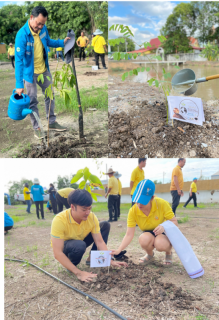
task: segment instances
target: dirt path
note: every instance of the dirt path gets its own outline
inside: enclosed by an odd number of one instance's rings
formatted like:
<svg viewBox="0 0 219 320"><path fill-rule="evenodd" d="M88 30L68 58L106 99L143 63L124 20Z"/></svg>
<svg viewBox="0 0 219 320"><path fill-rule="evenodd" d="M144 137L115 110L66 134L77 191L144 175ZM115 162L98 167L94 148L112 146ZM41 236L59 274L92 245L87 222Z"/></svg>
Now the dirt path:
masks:
<svg viewBox="0 0 219 320"><path fill-rule="evenodd" d="M191 219L187 222L179 225L180 229L189 241L205 272L204 276L196 279L190 279L176 254L173 250L173 266L169 268L163 268L164 253L155 252L155 262L147 266L140 266L138 260L143 254L138 243L138 238L141 233L136 227L135 237L127 249L128 269L115 270L111 268L108 275L107 269L91 270L98 273L97 281L87 284L79 282L76 277L69 274L54 258L50 246L50 226L53 214L46 214L46 221L37 220L34 213L23 227L13 228L5 238L5 256L20 259L26 259L75 287L95 297L130 320L157 319L162 320L217 320L219 313L219 276L218 272L219 264L218 260L219 240L219 223L216 219L203 220L207 217L218 218L219 205L199 210L189 209L179 209L179 215L197 216L201 219ZM70 319L80 320L85 319L91 320L104 319L119 319L90 300L78 294L28 265L12 262L5 262L5 319L22 319L25 312L25 319L65 320ZM121 220L111 224L111 228L108 246L111 249L117 248L125 234L127 210L122 209ZM88 250L78 268L89 271L89 267L84 264L88 254ZM108 216L107 209L97 215L100 220L106 220ZM19 215L19 205L14 209L8 213Z"/></svg>
<svg viewBox="0 0 219 320"><path fill-rule="evenodd" d="M178 157L180 153L184 157L192 157L196 158L205 157L215 158L219 157L219 112L219 101L210 101L204 104L205 120L203 127L174 120L174 127L170 124L166 124L166 108L164 104L164 94L159 92L158 89L150 87L146 84L136 83L126 80L123 83L120 77L113 76L109 76L109 146L110 150L109 157L122 157L131 158L144 157L147 153L148 157L168 158Z"/></svg>
<svg viewBox="0 0 219 320"><path fill-rule="evenodd" d="M15 86L14 70L12 69L11 65L2 65L0 68L0 80L1 84L0 91L0 132L1 136L0 143L0 157L4 157L4 158L16 156L21 151L35 150L36 146L40 146L41 143L34 137L34 133L28 115L23 121L12 121L7 115L7 110L9 99ZM89 153L89 148L95 149L95 154L99 157L107 155L108 133L108 116L106 111L97 110L84 112L84 132L87 143L87 147L82 144L77 147L74 154L70 155L67 145L63 155L63 149L61 145L60 147L62 150L58 155L56 150L53 153L53 157L75 157L80 157L80 153L84 154L84 156ZM104 87L108 82L108 70L102 68L92 75L86 75L86 73L91 71L91 66L95 64L91 57L90 62L84 61L79 62L77 58L75 61L79 89L86 88L86 89ZM66 112L57 114L57 119L60 124L67 127L67 133L56 133L51 131L50 134L51 148L54 149L53 145L57 148L57 144L61 141L56 137L74 141L78 141L78 115L74 114L71 112ZM40 117L43 125L46 131L47 125L47 121L45 117L45 108L42 93L38 90L39 109ZM50 63L50 71L53 72L56 68L57 62L53 59ZM62 68L63 63L60 61L58 70ZM108 65L107 57L106 59L106 65ZM28 153L26 152L24 156Z"/></svg>

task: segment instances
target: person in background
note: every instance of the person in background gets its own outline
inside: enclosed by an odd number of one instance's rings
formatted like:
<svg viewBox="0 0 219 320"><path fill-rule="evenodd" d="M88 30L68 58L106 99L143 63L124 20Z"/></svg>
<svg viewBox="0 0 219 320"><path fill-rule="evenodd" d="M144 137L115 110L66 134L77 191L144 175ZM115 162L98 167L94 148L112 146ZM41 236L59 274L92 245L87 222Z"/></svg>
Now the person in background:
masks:
<svg viewBox="0 0 219 320"><path fill-rule="evenodd" d="M43 188L40 184L39 186L39 181L36 177L33 182L33 184L31 188L31 194L33 195L33 199L35 203L36 207L36 210L37 218L40 219L39 214L39 206L40 208L42 220L45 220L44 215L44 210L43 205L44 197L43 199L44 192Z"/></svg>
<svg viewBox="0 0 219 320"><path fill-rule="evenodd" d="M120 208L121 202L122 186L121 181L119 179L122 175L117 172L116 171L115 175L114 175L118 182L118 198L117 202L118 214L117 218L121 217L120 216Z"/></svg>
<svg viewBox="0 0 219 320"><path fill-rule="evenodd" d="M106 43L105 39L100 35L104 33L99 29L98 29L92 34L95 36L92 40L92 44L90 44L94 47L95 57L96 64L98 67L98 69L100 69L99 64L99 56L101 59L103 68L106 69L107 69L105 62L105 52L107 53Z"/></svg>
<svg viewBox="0 0 219 320"><path fill-rule="evenodd" d="M87 46L89 42L89 39L85 36L83 31L82 30L81 34L80 38L79 36L76 42L79 48L79 61L81 61L81 58L82 56L84 61L85 59L85 49Z"/></svg>
<svg viewBox="0 0 219 320"><path fill-rule="evenodd" d="M131 197L132 200L133 196L133 195L136 188L139 182L145 179L144 171L143 169L146 165L146 158L139 158L138 161L138 165L132 172L130 181L130 185L131 193L130 191ZM133 199L132 201L132 207L134 204Z"/></svg>
<svg viewBox="0 0 219 320"><path fill-rule="evenodd" d="M8 230L12 229L12 228L14 224L14 222L12 218L5 212L4 213L4 234L5 236L8 232Z"/></svg>
<svg viewBox="0 0 219 320"><path fill-rule="evenodd" d="M50 201L48 201L46 207L47 207L47 211L51 213L52 211L52 207Z"/></svg>
<svg viewBox="0 0 219 320"><path fill-rule="evenodd" d="M8 55L8 59L11 59L12 67L15 68L14 64L15 58L15 48L14 48L12 43L9 44Z"/></svg>
<svg viewBox="0 0 219 320"><path fill-rule="evenodd" d="M26 211L29 215L31 212L30 213L31 204L31 195L30 197L31 192L30 192L28 183L25 183L25 186L23 190L24 199L27 205L27 209Z"/></svg>
<svg viewBox="0 0 219 320"><path fill-rule="evenodd" d="M64 267L74 274L79 280L87 282L91 281L98 275L91 272L83 271L77 268L77 266L81 261L81 260L88 246L92 245L91 251L97 250L108 251L107 244L110 228L110 223L106 221L99 222L95 214L91 212L92 198L89 192L81 189L78 189L68 195L68 203L70 204L70 208L60 213L53 218L51 229L51 246L52 246L55 259L59 261L63 267ZM118 262L111 260L111 266L127 266L126 262ZM86 265L90 265L90 254L86 261Z"/></svg>
<svg viewBox="0 0 219 320"><path fill-rule="evenodd" d="M191 200L192 199L193 199L194 205L194 207L198 208L197 205L197 200L196 193L199 194L199 192L197 192L197 178L194 178L192 183L191 184L190 189L189 198L183 207L186 208L186 207Z"/></svg>
<svg viewBox="0 0 219 320"><path fill-rule="evenodd" d="M168 220L178 226L177 220L168 202L158 197L154 196L155 190L155 184L151 180L145 179L138 183L138 184L133 195L133 200L135 203L129 211L127 221L127 229L126 234L117 250L112 250L111 255L119 255L131 242L134 236L136 224L136 222L142 233L139 238L139 243L141 247L146 253L145 257L140 258L140 263L147 264L153 261L154 257L154 249L160 252L165 252L166 256L165 257L164 265L168 265L172 264L172 246L164 232L164 227L160 225L165 221Z"/></svg>
<svg viewBox="0 0 219 320"><path fill-rule="evenodd" d="M54 215L58 213L57 208L56 194L56 190L53 184L51 183L50 182L50 187L48 191L49 195L49 199L51 203Z"/></svg>
<svg viewBox="0 0 219 320"><path fill-rule="evenodd" d="M171 181L170 190L172 197L172 210L173 210L175 217L176 215L176 210L180 202L180 199L184 194L182 189L184 184L183 177L182 169L185 165L186 161L185 158L179 158L178 161L178 165L173 169L172 174Z"/></svg>
<svg viewBox="0 0 219 320"><path fill-rule="evenodd" d="M70 205L68 203L68 196L70 193L71 192L75 190L72 188L63 188L65 189L61 189L56 192L56 199L58 207L58 213L62 212L63 210L63 204L68 210L70 207Z"/></svg>
<svg viewBox="0 0 219 320"><path fill-rule="evenodd" d="M108 197L108 204L109 218L108 222L117 221L118 211L118 190L119 192L118 182L116 178L114 176L115 170L114 172L112 168L109 168L108 172L105 174L109 176L108 187L108 189L105 195L105 199L106 198ZM113 218L113 208L114 210L114 221ZM109 194L109 197L108 196Z"/></svg>
<svg viewBox="0 0 219 320"><path fill-rule="evenodd" d="M59 61L59 55L61 57L63 62L64 62L63 51L62 52L62 47L58 47L57 49L56 47L56 53L57 61ZM60 38L57 39L60 40Z"/></svg>

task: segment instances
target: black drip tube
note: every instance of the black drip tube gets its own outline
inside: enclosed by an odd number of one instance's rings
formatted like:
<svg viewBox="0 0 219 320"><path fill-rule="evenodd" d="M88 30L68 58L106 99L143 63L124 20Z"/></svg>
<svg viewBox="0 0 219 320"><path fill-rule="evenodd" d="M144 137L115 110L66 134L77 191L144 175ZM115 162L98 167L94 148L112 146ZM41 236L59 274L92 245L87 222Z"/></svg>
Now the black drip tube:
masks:
<svg viewBox="0 0 219 320"><path fill-rule="evenodd" d="M27 263L32 266L43 272L51 277L56 280L70 288L78 293L79 293L85 296L85 297L89 297L92 300L99 304L106 309L115 315L119 318L123 320L127 320L127 319L109 307L103 303L92 296L83 292L76 288L66 283L60 279L52 275L46 271L35 265L27 261L20 260L16 259L5 258L5 260L9 261L13 261L23 263Z"/></svg>

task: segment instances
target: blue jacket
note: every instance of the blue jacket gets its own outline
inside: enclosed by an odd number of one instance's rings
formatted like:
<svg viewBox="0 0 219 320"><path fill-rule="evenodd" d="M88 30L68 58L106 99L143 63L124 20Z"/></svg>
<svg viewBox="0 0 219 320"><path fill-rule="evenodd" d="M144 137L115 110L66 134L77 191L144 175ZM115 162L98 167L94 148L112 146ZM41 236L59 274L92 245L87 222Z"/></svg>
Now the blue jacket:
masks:
<svg viewBox="0 0 219 320"><path fill-rule="evenodd" d="M29 27L28 20L24 26L19 30L16 36L15 43L15 70L16 88L19 89L24 88L23 80L26 80L28 82L33 83L34 71L34 38L31 32ZM50 39L47 28L45 25L40 32L39 36L41 40L44 47L44 57L46 66L49 71L48 54L48 47L56 48L59 47L64 47L64 40L54 40Z"/></svg>
<svg viewBox="0 0 219 320"><path fill-rule="evenodd" d="M12 218L5 212L4 213L4 227L9 227L14 225L14 222Z"/></svg>
<svg viewBox="0 0 219 320"><path fill-rule="evenodd" d="M31 189L31 193L33 196L33 200L36 201L44 201L43 195L44 193L43 187L39 185L32 185Z"/></svg>

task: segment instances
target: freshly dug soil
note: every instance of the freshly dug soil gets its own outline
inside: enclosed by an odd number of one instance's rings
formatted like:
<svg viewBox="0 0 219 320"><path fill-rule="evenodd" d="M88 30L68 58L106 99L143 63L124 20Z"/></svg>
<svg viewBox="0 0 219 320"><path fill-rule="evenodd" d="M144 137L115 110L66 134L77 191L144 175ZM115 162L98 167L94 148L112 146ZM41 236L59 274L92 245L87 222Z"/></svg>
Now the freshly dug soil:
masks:
<svg viewBox="0 0 219 320"><path fill-rule="evenodd" d="M65 157L70 158L95 158L108 157L108 149L105 144L97 143L93 141L89 141L84 138L80 140L82 141L77 140L73 141L62 136L57 139L49 143L49 148L43 143L40 145L33 145L29 148L26 149L21 153L17 155L17 158L61 158Z"/></svg>
<svg viewBox="0 0 219 320"><path fill-rule="evenodd" d="M181 156L186 157L213 158L219 157L219 127L214 114L217 110L219 103L212 107L212 105L204 104L205 122L203 127L174 120L174 127L172 123L166 124L166 108L164 102L164 95L154 88L149 87L147 84L135 83L128 81L120 84L121 80L117 78L111 78L112 84L109 85L109 147L110 149L109 158L120 157L132 158L143 157L147 154L150 157L172 158Z"/></svg>
<svg viewBox="0 0 219 320"><path fill-rule="evenodd" d="M109 273L98 270L100 268L94 268L93 272L98 273L98 277L93 279L92 283L83 283L83 286L85 286L89 289L96 292L102 292L109 291L112 289L120 289L122 292L121 300L125 300L126 304L132 305L133 303L137 303L141 308L148 311L149 307L153 308L154 315L161 313L165 313L166 316L170 314L167 310L169 307L169 311L180 309L182 310L189 309L193 310L197 306L197 302L202 300L202 298L195 294L190 294L184 291L179 287L172 283L166 283L161 280L164 268L162 264L158 262L153 262L154 266L159 267L159 269L154 270L146 266L136 264L131 261L129 261L127 270L123 268L119 269L112 269L111 267Z"/></svg>
<svg viewBox="0 0 219 320"><path fill-rule="evenodd" d="M85 73L84 74L84 75L89 76L95 76L99 73L95 72L87 72Z"/></svg>

